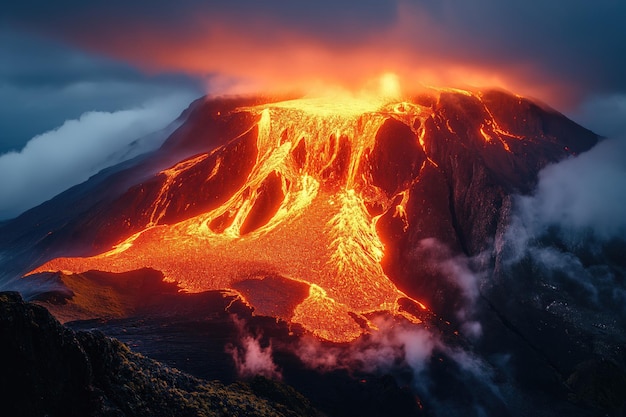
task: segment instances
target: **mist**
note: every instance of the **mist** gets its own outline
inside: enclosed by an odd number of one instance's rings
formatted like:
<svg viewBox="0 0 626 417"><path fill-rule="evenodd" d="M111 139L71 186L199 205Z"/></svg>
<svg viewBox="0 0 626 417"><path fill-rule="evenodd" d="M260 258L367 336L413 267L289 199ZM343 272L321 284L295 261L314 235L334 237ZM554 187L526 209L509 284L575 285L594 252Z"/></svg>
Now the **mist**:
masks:
<svg viewBox="0 0 626 417"><path fill-rule="evenodd" d="M522 196L518 198L519 214L523 223L535 237L545 232L551 226L557 226L560 234L571 244L588 235L604 241L623 236L626 231L626 217L623 212L626 205L626 138L610 138L601 142L591 150L577 157L547 167L539 173L539 182L536 192L530 196Z"/></svg>
<svg viewBox="0 0 626 417"><path fill-rule="evenodd" d="M141 154L158 148L167 137L168 131L147 136L168 126L195 97L188 93L181 93L147 101L140 106L112 112L94 111L83 113L78 119L66 120L61 126L32 138L21 151L13 151L0 155L0 177L4 179L0 184L0 220L15 217L26 210L44 202L72 186L81 183L101 170Z"/></svg>
<svg viewBox="0 0 626 417"><path fill-rule="evenodd" d="M460 340L451 340L438 329L430 325L414 324L397 320L387 316L374 317L372 323L377 328L349 345L328 345L311 336L302 337L295 352L306 366L321 372L330 372L341 368L353 374L394 375L401 386L407 386L417 397L429 415L438 416L465 416L498 415L503 408L502 397L494 381L494 372L493 367L475 354ZM444 387L454 384L458 389L454 394Z"/></svg>
<svg viewBox="0 0 626 417"><path fill-rule="evenodd" d="M229 343L226 347L226 352L230 354L232 358L239 376L245 378L260 375L269 378L278 380L282 379L282 375L278 367L274 362L271 343L263 347L261 342L262 338L262 334L254 334L247 328L244 320L238 319L234 314L231 318L238 330L239 336L237 345Z"/></svg>

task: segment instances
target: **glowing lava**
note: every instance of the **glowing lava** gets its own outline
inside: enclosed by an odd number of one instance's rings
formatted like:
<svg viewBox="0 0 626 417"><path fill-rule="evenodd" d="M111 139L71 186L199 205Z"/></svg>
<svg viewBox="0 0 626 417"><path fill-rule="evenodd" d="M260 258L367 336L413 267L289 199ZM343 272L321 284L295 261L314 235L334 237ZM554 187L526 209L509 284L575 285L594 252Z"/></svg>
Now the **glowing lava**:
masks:
<svg viewBox="0 0 626 417"><path fill-rule="evenodd" d="M386 311L419 323L419 318L400 307L399 300L409 301L425 310L423 304L411 299L394 285L381 266L386 244L379 236L377 221L389 211L402 222L405 233L409 225L406 212L411 186L417 182L425 166L438 167L429 154L426 130L435 117L432 102L437 100L437 94L423 104L399 101L396 80L390 76L383 80L384 95L368 99L349 96L301 99L238 109L234 111L252 113L257 121L245 132L210 152L194 156L157 174L161 188L145 212L145 227L104 253L86 258L56 258L31 272L56 271L75 273L96 270L116 273L151 268L162 272L167 281L178 283L183 290L192 292L244 288L252 292L266 284L265 277L276 277L308 286L308 294L286 288L281 296L294 308L277 308L269 296L246 297L259 314L271 314L300 325L324 339L340 342L353 340L370 328L367 313ZM511 152L507 142L516 137L500 128L489 112L482 127L473 134L491 144L500 143L504 151ZM395 141L395 131L407 132L411 155L391 155L386 143ZM207 200L206 209L190 217L179 219L171 213L185 211L202 197ZM201 185L188 195L176 195L189 180ZM447 130L453 134L455 127L448 124Z"/></svg>

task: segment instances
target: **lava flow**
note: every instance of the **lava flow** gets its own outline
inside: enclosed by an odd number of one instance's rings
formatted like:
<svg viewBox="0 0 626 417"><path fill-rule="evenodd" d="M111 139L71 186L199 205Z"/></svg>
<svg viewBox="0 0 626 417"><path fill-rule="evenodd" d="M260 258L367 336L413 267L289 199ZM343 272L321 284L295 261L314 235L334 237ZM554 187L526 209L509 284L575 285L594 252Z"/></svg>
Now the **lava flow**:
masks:
<svg viewBox="0 0 626 417"><path fill-rule="evenodd" d="M392 265L399 241L410 235L415 240L431 228L419 216L421 206L430 212L428 198L419 195L421 177L437 174L443 178L446 164L451 160L442 153L442 144L456 136L464 148L494 155L495 165L515 167L515 157L523 152L524 136L504 130L516 126L499 124L479 93L440 90L407 102L381 97L370 99L344 97L299 99L268 104L239 107L216 115L221 120L240 120L251 120L243 130L209 151L191 157L157 174L154 178L130 189L122 198L133 202L129 211L120 210L119 223L112 226L131 231L106 252L88 258L55 258L31 272L60 271L69 275L94 270L118 273L149 268L162 272L168 282L176 282L183 291L232 290L254 307L256 314L274 316L302 326L321 338L337 342L352 341L374 326L369 321L370 313L384 311L420 323L418 312L427 308L395 283L402 279L391 275L397 268ZM468 100L473 117L471 124L450 113L451 105L440 105L445 94L448 100Z"/></svg>

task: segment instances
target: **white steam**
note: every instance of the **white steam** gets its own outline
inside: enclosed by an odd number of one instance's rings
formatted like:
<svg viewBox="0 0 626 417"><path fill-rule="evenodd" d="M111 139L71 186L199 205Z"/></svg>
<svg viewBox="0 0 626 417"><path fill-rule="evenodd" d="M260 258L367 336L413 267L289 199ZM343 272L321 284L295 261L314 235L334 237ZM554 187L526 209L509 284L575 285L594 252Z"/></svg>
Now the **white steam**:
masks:
<svg viewBox="0 0 626 417"><path fill-rule="evenodd" d="M165 135L156 135L138 140L150 133L162 129L172 122L193 98L188 94L181 94L147 102L142 107L112 112L86 112L79 119L66 121L62 126L32 138L20 152L10 152L0 156L0 219L10 218L53 197L68 188L84 181L101 170L138 155L158 148L165 139Z"/></svg>
<svg viewBox="0 0 626 417"><path fill-rule="evenodd" d="M547 167L540 172L537 190L532 196L519 197L518 202L522 224L534 235L541 235L549 226L557 226L566 237L573 238L587 234L601 240L606 240L616 237L625 237L626 230L626 139L606 139L589 151L577 157Z"/></svg>
<svg viewBox="0 0 626 417"><path fill-rule="evenodd" d="M482 331L482 327L480 323L472 319L474 312L476 302L480 294L480 288L481 274L474 271L471 265L473 261L478 261L482 254L474 259L470 259L463 255L455 254L444 244L434 238L427 238L420 241L414 250L416 254L426 255L421 257L427 259L429 264L441 273L449 283L456 287L460 292L462 299L456 310L457 318L461 324L461 328L465 336L476 338L480 337Z"/></svg>
<svg viewBox="0 0 626 417"><path fill-rule="evenodd" d="M577 156L546 167L539 174L539 182L533 195L515 197L510 225L504 236L504 251L501 260L505 268L514 267L522 262L531 266L534 276L552 289L554 297L566 297L563 306L568 303L567 297L579 308L588 307L607 313L607 317L626 317L626 288L623 280L626 264L621 254L626 243L626 97L618 95L593 99L585 103L578 118L583 120L584 124L602 133L608 133L611 137L602 140L592 149Z"/></svg>
<svg viewBox="0 0 626 417"><path fill-rule="evenodd" d="M434 354L443 355L457 364L463 371L468 372L482 381L490 380L489 367L473 354L458 347L447 345L437 331L425 326L399 322L388 317L380 316L371 321L377 329L347 346L328 345L311 336L305 336L300 340L296 353L306 366L322 371L330 371L337 369L371 373L384 373L409 367L415 377L416 388L421 391L427 390L425 383L430 364Z"/></svg>
<svg viewBox="0 0 626 417"><path fill-rule="evenodd" d="M410 384L415 393L429 405L430 413L437 416L483 415L477 412L473 413L468 411L469 404L460 404L441 397L441 384L446 384L450 378L463 385L468 394L473 397L472 406L482 409L482 404L493 401L500 402L502 397L496 384L492 367L472 352L447 341L436 329L427 326L405 322L401 323L388 317L378 317L372 321L378 329L346 346L324 344L314 337L305 337L300 340L296 353L306 366L324 372L343 369L353 373L404 375L400 378L406 383L406 370L411 371Z"/></svg>
<svg viewBox="0 0 626 417"><path fill-rule="evenodd" d="M440 342L435 335L421 326L401 325L388 318L378 317L371 322L380 330L372 332L368 337L359 339L346 348L342 346L326 346L313 336L306 336L302 338L296 352L306 366L323 371L330 371L336 369L347 369L368 372L385 372L402 365L409 365L417 375L423 371L435 348Z"/></svg>
<svg viewBox="0 0 626 417"><path fill-rule="evenodd" d="M261 336L251 334L245 327L245 322L233 316L232 318L238 329L240 337L238 346L230 344L225 349L232 357L239 376L244 378L259 375L273 379L281 379L282 376L278 366L274 363L271 343L266 347L261 347Z"/></svg>

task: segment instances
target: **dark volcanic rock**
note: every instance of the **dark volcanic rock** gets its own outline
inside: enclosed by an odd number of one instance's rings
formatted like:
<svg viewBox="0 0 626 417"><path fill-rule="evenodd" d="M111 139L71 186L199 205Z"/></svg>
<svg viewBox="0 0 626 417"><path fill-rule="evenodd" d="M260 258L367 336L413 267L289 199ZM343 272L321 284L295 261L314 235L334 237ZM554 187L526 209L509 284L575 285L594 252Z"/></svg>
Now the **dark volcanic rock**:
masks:
<svg viewBox="0 0 626 417"><path fill-rule="evenodd" d="M379 129L376 138L376 143L370 155L371 171L373 184L379 187L390 197L403 190L418 176L422 164L427 158L419 144L414 132L406 125L393 119L388 119Z"/></svg>
<svg viewBox="0 0 626 417"><path fill-rule="evenodd" d="M608 360L592 359L579 364L567 381L574 393L574 399L589 404L602 410L610 411L617 416L620 411L623 416L626 411L626 374L615 364Z"/></svg>
<svg viewBox="0 0 626 417"><path fill-rule="evenodd" d="M257 191L257 198L251 210L240 228L240 233L243 235L251 232L265 225L275 214L283 201L284 197L282 186L282 179L279 173L273 171L263 182Z"/></svg>
<svg viewBox="0 0 626 417"><path fill-rule="evenodd" d="M243 383L226 386L218 382L207 382L183 373L133 352L125 345L98 332L83 332L75 333L59 324L43 307L25 303L17 293L0 293L0 335L3 345L0 379L0 397L2 401L2 416L200 416L244 415L249 416L314 416L318 414L305 398L291 388L282 384L257 378L249 384Z"/></svg>
<svg viewBox="0 0 626 417"><path fill-rule="evenodd" d="M89 415L96 407L97 396L93 391L91 383L93 376L88 357L72 331L63 327L43 307L24 303L19 293L0 293L0 340L2 340L2 353L0 357L0 394L4 399L2 403L2 414L9 416L82 416Z"/></svg>

